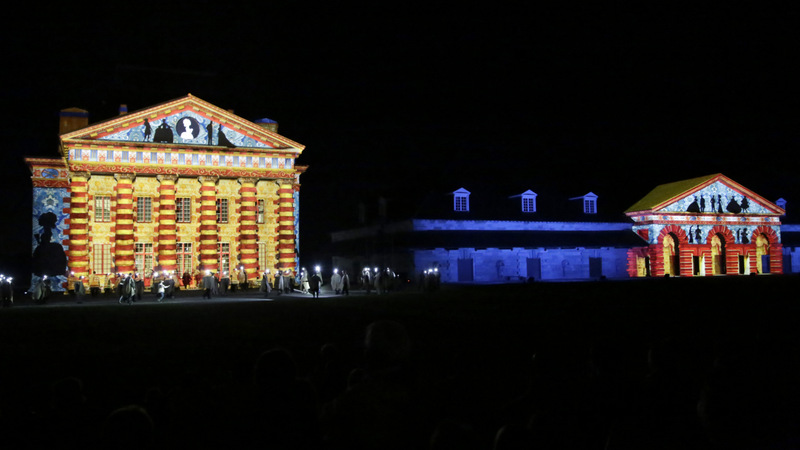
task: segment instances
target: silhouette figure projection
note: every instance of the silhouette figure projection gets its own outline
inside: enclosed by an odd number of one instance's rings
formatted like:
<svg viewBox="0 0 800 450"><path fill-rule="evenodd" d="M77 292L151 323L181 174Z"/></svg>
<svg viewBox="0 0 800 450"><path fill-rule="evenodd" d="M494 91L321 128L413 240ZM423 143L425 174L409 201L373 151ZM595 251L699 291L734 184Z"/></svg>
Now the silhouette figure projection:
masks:
<svg viewBox="0 0 800 450"><path fill-rule="evenodd" d="M715 212L715 198L712 194L710 197L711 210L710 208L710 210L712 213Z"/></svg>
<svg viewBox="0 0 800 450"><path fill-rule="evenodd" d="M698 226L695 230L695 242L699 244L700 242L701 244L701 232Z"/></svg>
<svg viewBox="0 0 800 450"><path fill-rule="evenodd" d="M176 125L176 130L179 134L181 139L187 140L191 140L196 138L199 134L200 126L193 118L187 117L183 117Z"/></svg>
<svg viewBox="0 0 800 450"><path fill-rule="evenodd" d="M694 227L690 226L688 231L687 234L688 238L688 242L691 244L694 243L694 235L692 229Z"/></svg>
<svg viewBox="0 0 800 450"><path fill-rule="evenodd" d="M697 198L695 195L694 199L690 205L688 206L686 211L696 213L700 212L700 209Z"/></svg>
<svg viewBox="0 0 800 450"><path fill-rule="evenodd" d="M749 211L749 202L747 198L743 196L741 203L741 209L744 213L745 212Z"/></svg>
<svg viewBox="0 0 800 450"><path fill-rule="evenodd" d="M44 230L41 235L34 235L38 244L33 253L32 262L32 268L35 275L40 277L46 275L53 277L65 274L67 263L66 255L60 242L51 242L53 237L52 229L55 228L58 220L57 216L51 212L46 212L40 216L38 220L39 224Z"/></svg>
<svg viewBox="0 0 800 450"><path fill-rule="evenodd" d="M209 123L207 126L207 141L208 145L213 145L213 123Z"/></svg>
<svg viewBox="0 0 800 450"><path fill-rule="evenodd" d="M720 194L718 194L717 197L717 212L721 214L722 212L723 214L722 205L722 199Z"/></svg>
<svg viewBox="0 0 800 450"><path fill-rule="evenodd" d="M704 212L706 204L705 197L702 195L701 194L699 206L700 206L700 212Z"/></svg>
<svg viewBox="0 0 800 450"><path fill-rule="evenodd" d="M747 229L742 229L742 232L741 243L746 244L747 244L750 242L747 236Z"/></svg>
<svg viewBox="0 0 800 450"><path fill-rule="evenodd" d="M152 133L152 129L149 122L147 118L145 118L144 121L144 141L149 141Z"/></svg>
<svg viewBox="0 0 800 450"><path fill-rule="evenodd" d="M153 142L158 143L173 143L174 138L172 129L166 122L165 118L156 130L154 135Z"/></svg>
<svg viewBox="0 0 800 450"><path fill-rule="evenodd" d="M740 213L742 209L740 205L736 202L734 197L732 195L731 199L726 208L729 212L736 214Z"/></svg>
<svg viewBox="0 0 800 450"><path fill-rule="evenodd" d="M225 134L222 129L222 126L219 126L218 137L218 145L233 148L237 147L236 146L228 140L226 135Z"/></svg>

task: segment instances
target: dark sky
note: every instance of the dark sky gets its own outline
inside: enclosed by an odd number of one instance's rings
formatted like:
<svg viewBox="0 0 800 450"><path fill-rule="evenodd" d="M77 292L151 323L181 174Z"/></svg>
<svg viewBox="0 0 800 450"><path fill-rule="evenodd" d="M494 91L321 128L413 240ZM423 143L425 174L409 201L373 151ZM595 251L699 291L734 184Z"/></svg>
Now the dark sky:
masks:
<svg viewBox="0 0 800 450"><path fill-rule="evenodd" d="M307 146L298 163L311 166L302 179L302 234L310 252L330 229L348 225L355 216L357 199L382 195L398 200L426 192L467 187L472 179L492 180L544 193L553 186L573 197L593 190L603 203L624 210L657 184L721 172L773 200L781 196L800 206L795 174L799 129L798 15L788 10L712 8L674 9L649 5L629 8L585 5L537 6L530 2L405 2L397 3L347 1L335 2L171 2L90 7L33 5L21 14L5 16L1 33L5 48L2 91L4 135L3 195L30 188L22 155L55 155L57 140L57 112L72 105L89 110L92 123L114 117L121 102L134 111L191 93L250 120L267 117L280 122L280 133Z"/></svg>

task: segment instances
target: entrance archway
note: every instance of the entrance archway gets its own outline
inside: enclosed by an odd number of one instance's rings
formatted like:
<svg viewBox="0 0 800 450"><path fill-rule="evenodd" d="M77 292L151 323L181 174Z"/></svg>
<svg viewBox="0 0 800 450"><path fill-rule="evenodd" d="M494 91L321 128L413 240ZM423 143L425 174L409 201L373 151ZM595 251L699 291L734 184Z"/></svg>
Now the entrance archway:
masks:
<svg viewBox="0 0 800 450"><path fill-rule="evenodd" d="M756 263L758 274L770 273L771 269L770 258L770 245L769 238L763 233L757 235L755 240L756 248Z"/></svg>
<svg viewBox="0 0 800 450"><path fill-rule="evenodd" d="M725 237L719 233L712 236L711 241L712 267L712 273L715 275L727 274L726 265L726 246Z"/></svg>
<svg viewBox="0 0 800 450"><path fill-rule="evenodd" d="M662 249L664 273L665 275L676 276L680 274L679 254L679 238L673 233L669 233L664 236L662 243Z"/></svg>

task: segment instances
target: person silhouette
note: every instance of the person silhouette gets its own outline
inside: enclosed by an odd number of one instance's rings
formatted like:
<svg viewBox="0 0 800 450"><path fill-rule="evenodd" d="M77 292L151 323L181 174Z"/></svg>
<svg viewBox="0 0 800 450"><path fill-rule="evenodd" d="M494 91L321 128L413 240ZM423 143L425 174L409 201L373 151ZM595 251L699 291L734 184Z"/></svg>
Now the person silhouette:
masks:
<svg viewBox="0 0 800 450"><path fill-rule="evenodd" d="M188 140L194 139L194 133L192 125L192 121L188 118L183 118L182 122L184 130L180 135L181 138Z"/></svg>
<svg viewBox="0 0 800 450"><path fill-rule="evenodd" d="M149 141L152 131L152 129L149 122L147 118L145 118L144 121L144 141Z"/></svg>

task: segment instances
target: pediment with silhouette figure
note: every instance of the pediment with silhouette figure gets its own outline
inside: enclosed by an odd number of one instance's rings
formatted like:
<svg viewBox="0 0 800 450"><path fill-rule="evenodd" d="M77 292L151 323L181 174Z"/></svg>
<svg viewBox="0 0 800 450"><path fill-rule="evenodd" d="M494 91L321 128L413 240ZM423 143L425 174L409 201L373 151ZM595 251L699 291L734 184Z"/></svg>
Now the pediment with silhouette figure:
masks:
<svg viewBox="0 0 800 450"><path fill-rule="evenodd" d="M185 97L138 111L119 116L61 136L62 140L91 140L136 143L167 144L178 144L195 146L204 145L231 148L246 148L252 150L289 150L302 151L303 146L271 130L269 126L263 126L240 117L190 94Z"/></svg>
<svg viewBox="0 0 800 450"><path fill-rule="evenodd" d="M784 210L773 203L722 174L715 174L702 177L660 185L626 211L627 214L646 212L659 213L723 214L738 214L779 215L784 214Z"/></svg>

